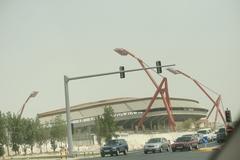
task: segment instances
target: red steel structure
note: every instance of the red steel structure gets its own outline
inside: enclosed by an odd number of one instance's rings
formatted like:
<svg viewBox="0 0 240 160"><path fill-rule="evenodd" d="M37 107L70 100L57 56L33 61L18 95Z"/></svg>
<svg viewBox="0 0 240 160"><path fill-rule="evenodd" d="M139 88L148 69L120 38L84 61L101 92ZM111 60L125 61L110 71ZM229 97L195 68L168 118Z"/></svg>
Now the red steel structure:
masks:
<svg viewBox="0 0 240 160"><path fill-rule="evenodd" d="M193 81L200 89L210 100L213 104L213 106L210 111L207 117L208 120L210 116L215 108L216 108L215 122L214 120L215 126L216 124L218 113L219 113L226 128L226 121L222 112L220 108L221 96L222 95L218 94L214 91L212 91L218 95L218 98L215 100L211 97L209 93L207 93L207 92L204 88L204 87L209 89L210 91L210 89L195 79L183 72L179 70L171 69L173 68L168 68L167 70L174 74L180 74Z"/></svg>
<svg viewBox="0 0 240 160"><path fill-rule="evenodd" d="M169 95L168 88L167 78L162 76L163 79L162 80L159 86L150 73L146 68L146 63L141 59L137 57L136 56L125 49L123 48L117 48L113 50L123 56L125 56L129 55L135 59L137 60L156 88L156 91L150 102L148 106L138 123L138 127L142 127L143 125L143 123L148 113L149 113L154 102L157 98L158 94L162 95L161 96L165 107L168 115L168 122L169 128L170 128L174 131L176 131L176 126L172 111L172 108Z"/></svg>

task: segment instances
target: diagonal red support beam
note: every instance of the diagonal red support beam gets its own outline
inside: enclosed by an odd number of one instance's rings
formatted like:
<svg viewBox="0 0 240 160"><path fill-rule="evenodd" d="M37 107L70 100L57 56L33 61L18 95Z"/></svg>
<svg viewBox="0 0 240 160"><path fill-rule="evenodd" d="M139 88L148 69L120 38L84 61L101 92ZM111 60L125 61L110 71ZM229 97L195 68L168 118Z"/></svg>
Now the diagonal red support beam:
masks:
<svg viewBox="0 0 240 160"><path fill-rule="evenodd" d="M158 93L161 95L163 102L168 114L168 120L169 124L168 122L169 128L170 128L174 131L176 131L176 126L172 111L172 106L170 100L168 89L167 77L163 77L162 83L161 83L163 87L163 84L165 88L160 87L162 88L161 89ZM158 89L158 85L156 81L155 81L151 75L148 70L144 69L145 72L148 76L156 88ZM136 58L142 67L143 69L147 67L144 65L142 60L138 58L137 59L134 55L134 58Z"/></svg>
<svg viewBox="0 0 240 160"><path fill-rule="evenodd" d="M160 84L157 88L152 98L147 107L147 108L141 118L138 123L138 127L142 127L143 125L143 123L147 115L151 110L151 108L153 104L157 98L157 97L159 93L161 94L164 105L164 106L168 106L166 108L166 110L169 116L168 118L169 122L169 127L174 131L176 131L175 126L176 126L175 123L172 113L172 112L169 106L168 99L169 98L167 92L168 94L167 90L168 92L167 85L167 79L165 78L164 77Z"/></svg>
<svg viewBox="0 0 240 160"><path fill-rule="evenodd" d="M217 111L220 115L224 123L225 127L227 126L225 119L221 111L220 107L221 95L219 95L219 97L217 99L215 104ZM216 122L215 121L215 123L216 123Z"/></svg>

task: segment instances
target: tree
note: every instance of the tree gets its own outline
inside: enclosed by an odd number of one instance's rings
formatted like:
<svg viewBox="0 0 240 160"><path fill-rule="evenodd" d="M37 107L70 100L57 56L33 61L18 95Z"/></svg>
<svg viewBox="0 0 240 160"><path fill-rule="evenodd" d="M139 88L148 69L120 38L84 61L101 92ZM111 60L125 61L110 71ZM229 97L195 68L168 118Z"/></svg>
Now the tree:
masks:
<svg viewBox="0 0 240 160"><path fill-rule="evenodd" d="M115 122L114 111L112 108L113 107L105 107L104 109L103 118L104 128L103 133L106 141L110 140L110 138L111 140L113 136L116 136L115 132L117 131L117 126Z"/></svg>
<svg viewBox="0 0 240 160"><path fill-rule="evenodd" d="M95 126L94 131L96 135L98 144L101 145L101 143L103 136L103 130L104 126L103 128L104 123L103 122L103 118L101 116L97 116L99 117L96 117L95 122Z"/></svg>
<svg viewBox="0 0 240 160"><path fill-rule="evenodd" d="M35 123L36 122L32 119L29 119L21 118L21 123L22 129L23 141L22 143L24 147L25 156L26 154L27 148L30 147L31 151L32 154L33 152L33 147L35 143L36 135L37 129Z"/></svg>
<svg viewBox="0 0 240 160"><path fill-rule="evenodd" d="M192 119L188 119L183 122L182 123L182 128L185 129L190 129L191 125L192 125L193 121Z"/></svg>
<svg viewBox="0 0 240 160"><path fill-rule="evenodd" d="M0 145L3 145L7 143L6 126L7 128L6 124L6 120L4 114L0 112L0 127L1 125L0 130Z"/></svg>
<svg viewBox="0 0 240 160"><path fill-rule="evenodd" d="M52 123L52 125L50 129L50 140L52 148L54 151L54 153L57 147L56 143L57 141L62 143L65 140L66 136L66 125L64 121L65 120L62 120L60 116L57 116Z"/></svg>
<svg viewBox="0 0 240 160"><path fill-rule="evenodd" d="M4 144L8 143L7 142L6 129L6 123L5 119L4 114L3 115L0 111L0 127L1 125L0 130L0 157L3 156L5 152L4 151L4 146L3 148Z"/></svg>
<svg viewBox="0 0 240 160"><path fill-rule="evenodd" d="M19 153L19 147L23 142L23 140L21 121L14 113L12 114L9 112L8 112L6 117L7 119L7 128L10 136L11 146L12 144L12 149L15 153L15 154Z"/></svg>
<svg viewBox="0 0 240 160"><path fill-rule="evenodd" d="M38 118L37 117L35 121L36 131L35 140L37 144L38 144L40 149L40 153L42 153L42 145L47 143L50 136L49 129L46 125L45 127L41 124L40 123L40 122Z"/></svg>
<svg viewBox="0 0 240 160"><path fill-rule="evenodd" d="M98 144L101 145L101 142L102 138L105 138L105 141L111 140L113 136L116 136L115 132L118 130L117 126L115 122L114 114L114 110L110 107L105 107L104 110L104 112L102 116L98 116L95 120L95 126L94 131L97 137Z"/></svg>
<svg viewBox="0 0 240 160"><path fill-rule="evenodd" d="M2 157L5 153L3 145L0 145L0 157Z"/></svg>

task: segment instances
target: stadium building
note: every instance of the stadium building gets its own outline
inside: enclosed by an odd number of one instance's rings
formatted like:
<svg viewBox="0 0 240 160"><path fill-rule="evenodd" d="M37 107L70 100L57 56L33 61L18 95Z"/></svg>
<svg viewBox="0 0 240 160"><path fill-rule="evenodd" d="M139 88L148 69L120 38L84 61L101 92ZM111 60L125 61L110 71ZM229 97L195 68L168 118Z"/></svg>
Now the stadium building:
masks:
<svg viewBox="0 0 240 160"><path fill-rule="evenodd" d="M138 121L144 112L146 108L151 100L151 97L144 98L121 98L111 99L82 104L76 105L71 107L71 119L73 130L73 139L84 140L91 139L91 135L95 120L98 115L102 115L105 107L112 107L115 113L115 119L119 128L123 131L133 131ZM208 110L200 105L198 101L190 99L176 98L171 98L170 100L172 105L173 115L177 123L182 122L188 119L197 120L206 116ZM167 119L168 115L163 103L162 98L158 98L154 103L144 122L145 130L167 130L168 126L168 122ZM42 124L46 124L51 122L57 116L61 116L64 120L66 119L65 108L55 110L37 114ZM81 134L81 137L77 136Z"/></svg>

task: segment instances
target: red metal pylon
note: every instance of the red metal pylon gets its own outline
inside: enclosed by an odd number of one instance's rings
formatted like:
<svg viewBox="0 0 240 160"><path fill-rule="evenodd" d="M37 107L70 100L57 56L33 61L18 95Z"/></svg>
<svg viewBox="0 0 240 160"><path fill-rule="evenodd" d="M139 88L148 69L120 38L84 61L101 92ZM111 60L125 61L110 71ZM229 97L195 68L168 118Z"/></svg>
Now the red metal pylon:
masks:
<svg viewBox="0 0 240 160"><path fill-rule="evenodd" d="M148 105L147 108L141 118L138 123L138 127L142 127L143 125L143 123L147 115L151 110L151 108L155 100L156 100L159 93L161 94L164 105L165 107L166 105L166 110L168 114L168 120L169 128L170 128L174 131L176 131L176 126L172 111L172 109L170 107L170 103L168 91L167 78L163 78L163 79L160 84L157 88L154 94L154 95Z"/></svg>

